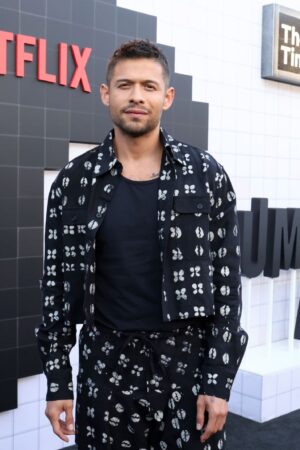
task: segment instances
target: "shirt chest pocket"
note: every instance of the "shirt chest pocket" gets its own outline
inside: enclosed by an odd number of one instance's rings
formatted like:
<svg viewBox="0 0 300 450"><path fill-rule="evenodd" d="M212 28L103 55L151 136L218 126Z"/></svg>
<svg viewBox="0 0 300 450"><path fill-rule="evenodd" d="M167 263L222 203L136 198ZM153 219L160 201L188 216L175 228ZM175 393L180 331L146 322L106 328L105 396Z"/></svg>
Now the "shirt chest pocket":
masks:
<svg viewBox="0 0 300 450"><path fill-rule="evenodd" d="M197 214L198 218L202 214L208 214L210 211L210 204L208 196L175 196L173 202L173 208L176 213L181 214Z"/></svg>
<svg viewBox="0 0 300 450"><path fill-rule="evenodd" d="M171 240L175 247L180 249L183 258L188 259L196 259L200 257L208 257L209 252L208 249L208 243L210 214L211 208L209 198L208 196L176 196L173 201L173 220L171 223Z"/></svg>

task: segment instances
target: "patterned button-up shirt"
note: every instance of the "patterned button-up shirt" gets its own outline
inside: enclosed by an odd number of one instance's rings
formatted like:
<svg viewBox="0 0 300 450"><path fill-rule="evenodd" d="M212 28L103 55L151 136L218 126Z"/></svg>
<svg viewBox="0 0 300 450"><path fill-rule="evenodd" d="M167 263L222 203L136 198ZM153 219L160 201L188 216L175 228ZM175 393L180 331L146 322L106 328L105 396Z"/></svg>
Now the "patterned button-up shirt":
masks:
<svg viewBox="0 0 300 450"><path fill-rule="evenodd" d="M158 192L157 228L163 272L161 294L163 321L168 321L198 317L206 323L206 335L205 364L201 367L202 377L201 392L228 399L233 381L245 351L248 339L247 333L240 327L241 303L241 279L239 233L235 194L228 176L223 167L207 152L177 141L161 129L160 136L163 147L163 155ZM96 236L119 181L122 166L113 149L113 129L103 143L71 161L61 170L53 183L49 194L46 221L44 270L41 282L43 315L42 322L35 330L44 372L48 381L48 390L46 400L73 399L72 369L69 358L70 351L76 342L76 323L94 324L96 261L95 263Z"/></svg>

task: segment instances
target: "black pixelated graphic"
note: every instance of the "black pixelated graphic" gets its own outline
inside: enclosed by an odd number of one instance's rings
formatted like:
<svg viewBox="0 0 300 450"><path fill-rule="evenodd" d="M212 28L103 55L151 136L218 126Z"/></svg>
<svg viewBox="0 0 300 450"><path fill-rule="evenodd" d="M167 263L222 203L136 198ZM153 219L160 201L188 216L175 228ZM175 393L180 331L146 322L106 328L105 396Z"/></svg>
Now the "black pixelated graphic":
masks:
<svg viewBox="0 0 300 450"><path fill-rule="evenodd" d="M156 41L156 17L117 7L115 0L87 0L83 2L79 0L50 0L2 0L0 10L0 30L24 34L47 40L47 72L57 76L57 45L61 42L78 45L81 51L86 47L92 47L92 52L87 65L88 78L92 89L91 93L83 92L80 85L77 89L37 80L37 68L36 63L37 47L26 46L26 50L34 55L34 62L25 62L25 78L15 77L15 42L7 43L7 74L0 77L0 219L1 237L5 244L0 246L0 316L2 330L10 330L1 338L0 413L17 407L17 378L39 374L42 370L34 335L34 327L41 322L41 303L38 281L42 274L43 188L44 170L59 170L67 163L69 142L99 143L111 127L109 116L100 102L98 87L105 77L106 60L120 43L131 38L147 38ZM158 43L170 61L172 83L177 91L177 97L171 111L167 112L162 123L174 136L206 150L208 139L208 104L192 101L192 76L174 73L175 48ZM69 48L68 53L68 85L74 72L75 64Z"/></svg>

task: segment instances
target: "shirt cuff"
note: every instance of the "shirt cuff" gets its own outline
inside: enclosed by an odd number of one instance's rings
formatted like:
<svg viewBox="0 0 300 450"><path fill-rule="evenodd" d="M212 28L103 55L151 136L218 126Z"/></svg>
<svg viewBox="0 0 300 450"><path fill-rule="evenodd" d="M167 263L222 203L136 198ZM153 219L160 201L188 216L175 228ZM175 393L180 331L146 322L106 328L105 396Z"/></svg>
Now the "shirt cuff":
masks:
<svg viewBox="0 0 300 450"><path fill-rule="evenodd" d="M199 395L206 395L213 396L224 399L229 401L232 386L235 376L232 371L226 371L224 370L220 371L216 370L216 367L210 366L212 367L206 367L201 369L202 373L202 382Z"/></svg>
<svg viewBox="0 0 300 450"><path fill-rule="evenodd" d="M74 398L73 386L72 375L72 371L68 372L69 373L64 373L62 378L61 374L57 374L53 376L47 378L47 388L46 401L65 400L69 399L73 400Z"/></svg>

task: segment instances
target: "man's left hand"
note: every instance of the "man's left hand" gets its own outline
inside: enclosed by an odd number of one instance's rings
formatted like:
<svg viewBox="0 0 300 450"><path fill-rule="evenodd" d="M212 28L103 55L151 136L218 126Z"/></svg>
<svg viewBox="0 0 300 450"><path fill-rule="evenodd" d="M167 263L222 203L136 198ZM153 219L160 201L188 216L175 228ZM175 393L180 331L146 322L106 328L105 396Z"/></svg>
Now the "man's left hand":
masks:
<svg viewBox="0 0 300 450"><path fill-rule="evenodd" d="M208 421L206 425L205 429L201 437L201 442L205 442L209 437L218 431L222 430L225 424L228 412L228 404L226 400L214 396L204 395L199 395L197 399L197 423L201 427L196 429L203 429L205 412L206 410L208 414Z"/></svg>

